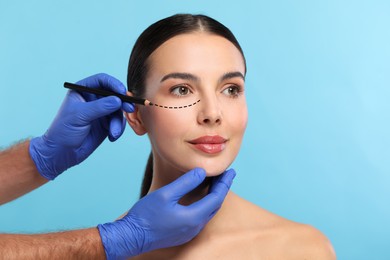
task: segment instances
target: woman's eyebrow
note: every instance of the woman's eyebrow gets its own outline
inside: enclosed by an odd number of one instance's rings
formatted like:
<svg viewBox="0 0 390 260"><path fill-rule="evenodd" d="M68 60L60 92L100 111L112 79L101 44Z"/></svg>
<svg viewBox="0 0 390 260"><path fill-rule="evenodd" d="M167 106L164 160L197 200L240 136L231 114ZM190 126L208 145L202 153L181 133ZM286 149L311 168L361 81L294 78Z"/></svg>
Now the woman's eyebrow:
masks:
<svg viewBox="0 0 390 260"><path fill-rule="evenodd" d="M243 81L245 81L245 77L241 72L237 71L233 72L229 72L224 74L219 80L219 82L233 78L238 77L243 79Z"/></svg>
<svg viewBox="0 0 390 260"><path fill-rule="evenodd" d="M166 75L162 78L160 82L162 82L170 78L180 79L192 81L197 82L201 81L200 80L198 77L192 74L188 73L184 73L174 72L176 73L171 73Z"/></svg>
<svg viewBox="0 0 390 260"><path fill-rule="evenodd" d="M170 78L187 80L196 82L200 82L200 78L192 74L188 73L187 73L173 72L175 73L170 73L166 75L162 78L160 82L162 82ZM225 80L237 77L242 78L245 82L245 77L241 72L237 71L233 72L229 72L224 74L219 80L219 82L221 82Z"/></svg>

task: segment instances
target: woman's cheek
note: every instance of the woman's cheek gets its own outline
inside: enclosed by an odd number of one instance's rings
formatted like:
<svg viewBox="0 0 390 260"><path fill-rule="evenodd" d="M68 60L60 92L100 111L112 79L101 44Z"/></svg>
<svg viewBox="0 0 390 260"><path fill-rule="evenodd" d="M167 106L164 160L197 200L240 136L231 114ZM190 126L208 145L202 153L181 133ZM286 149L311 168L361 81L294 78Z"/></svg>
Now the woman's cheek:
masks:
<svg viewBox="0 0 390 260"><path fill-rule="evenodd" d="M245 108L238 117L237 119L238 125L237 123L238 128L242 130L243 134L244 133L247 125L248 119L248 113L246 107Z"/></svg>
<svg viewBox="0 0 390 260"><path fill-rule="evenodd" d="M245 131L248 119L248 113L246 105L246 103L240 103L238 104L232 105L226 108L224 112L225 116L224 118L227 122L229 126L230 130L232 130L236 133L238 132L243 134L244 130Z"/></svg>
<svg viewBox="0 0 390 260"><path fill-rule="evenodd" d="M187 131L186 130L190 123L189 120L191 117L184 111L175 110L171 110L160 108L148 108L151 110L153 109L153 111L149 111L145 115L145 125L149 133L153 133L157 137L161 136L161 138L167 139L175 137L177 138Z"/></svg>

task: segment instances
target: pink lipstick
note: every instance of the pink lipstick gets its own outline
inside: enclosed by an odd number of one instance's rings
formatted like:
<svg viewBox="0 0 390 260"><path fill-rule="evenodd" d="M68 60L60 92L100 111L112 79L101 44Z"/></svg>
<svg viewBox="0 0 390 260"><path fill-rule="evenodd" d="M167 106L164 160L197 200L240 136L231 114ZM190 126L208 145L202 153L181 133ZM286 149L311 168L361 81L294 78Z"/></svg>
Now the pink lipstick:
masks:
<svg viewBox="0 0 390 260"><path fill-rule="evenodd" d="M215 136L204 136L188 141L191 144L197 149L205 153L211 154L215 154L220 152L224 150L226 146L227 139L224 138L218 135L213 135Z"/></svg>

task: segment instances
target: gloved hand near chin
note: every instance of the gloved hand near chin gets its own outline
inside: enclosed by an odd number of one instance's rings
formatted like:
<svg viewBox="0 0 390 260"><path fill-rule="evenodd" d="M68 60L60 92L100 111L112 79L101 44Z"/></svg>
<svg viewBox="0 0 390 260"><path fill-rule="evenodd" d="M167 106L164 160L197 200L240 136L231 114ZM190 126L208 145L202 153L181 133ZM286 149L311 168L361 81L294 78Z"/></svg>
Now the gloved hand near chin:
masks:
<svg viewBox="0 0 390 260"><path fill-rule="evenodd" d="M34 138L30 142L29 152L40 174L47 179L52 180L67 169L81 162L89 156L103 141L108 136L110 141L114 141L121 136L125 128L125 121L121 109L127 112L133 112L134 108L132 104L122 103L120 99L115 96L99 98L96 95L87 93L79 93L75 91L69 91L66 96L60 109L50 127L43 136ZM126 87L118 80L106 74L98 74L81 80L77 84L93 88L101 88L111 90L121 94L126 94Z"/></svg>
<svg viewBox="0 0 390 260"><path fill-rule="evenodd" d="M228 192L235 174L234 170L229 170L214 179L209 194L200 200L188 206L183 206L178 203L181 197L199 185L205 179L206 175L203 169L197 168L182 176L173 182L147 195L138 201L130 210L126 216L121 219L111 223L100 225L98 227L106 254L107 259L123 259L156 249L170 247L180 245L189 241L199 233L205 225L216 213L221 206L224 199Z"/></svg>

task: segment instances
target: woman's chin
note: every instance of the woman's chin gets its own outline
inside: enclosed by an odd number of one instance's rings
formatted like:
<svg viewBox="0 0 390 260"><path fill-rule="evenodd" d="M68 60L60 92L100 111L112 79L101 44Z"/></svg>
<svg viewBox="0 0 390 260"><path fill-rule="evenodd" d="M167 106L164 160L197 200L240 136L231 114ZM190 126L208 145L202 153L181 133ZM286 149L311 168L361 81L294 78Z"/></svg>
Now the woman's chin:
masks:
<svg viewBox="0 0 390 260"><path fill-rule="evenodd" d="M206 176L210 177L222 175L230 165L232 163L229 161L221 161L219 162L212 162L210 163L206 162L199 166L200 167L202 167L206 172Z"/></svg>
<svg viewBox="0 0 390 260"><path fill-rule="evenodd" d="M209 170L205 169L206 171L206 175L207 177L211 177L218 176L224 173L226 169L216 170L212 171L214 170Z"/></svg>
<svg viewBox="0 0 390 260"><path fill-rule="evenodd" d="M224 173L229 166L231 164L225 163L227 162L221 163L212 163L204 162L198 163L200 162L196 163L191 163L186 165L182 165L182 167L180 167L182 171L183 172L187 172L195 168L201 168L205 170L206 174L207 177L211 177L218 176Z"/></svg>
<svg viewBox="0 0 390 260"><path fill-rule="evenodd" d="M201 168L205 170L206 174L207 177L211 177L218 176L222 174L226 171L227 167L228 166L222 167L215 167L204 165L200 165L195 167Z"/></svg>

